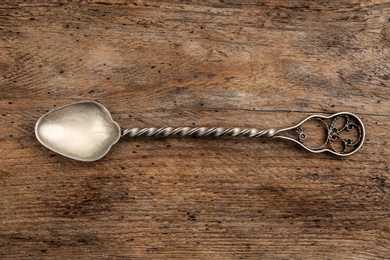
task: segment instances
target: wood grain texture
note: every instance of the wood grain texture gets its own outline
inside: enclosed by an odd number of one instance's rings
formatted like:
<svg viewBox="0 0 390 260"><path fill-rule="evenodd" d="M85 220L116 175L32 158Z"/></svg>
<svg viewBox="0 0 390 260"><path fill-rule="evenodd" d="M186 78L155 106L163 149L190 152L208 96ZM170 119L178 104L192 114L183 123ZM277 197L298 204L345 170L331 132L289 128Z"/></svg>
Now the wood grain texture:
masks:
<svg viewBox="0 0 390 260"><path fill-rule="evenodd" d="M390 4L386 1L329 1L232 1L148 1L101 0L67 3L46 3L34 1L0 4L0 181L0 259L7 259L66 259L125 258L138 259L174 258L189 259L384 259L390 257L390 149L388 145L390 137ZM328 154L311 154L297 146L286 142L227 138L143 138L122 140L102 160L92 163L77 162L55 154L39 144L34 135L34 123L44 113L59 106L82 100L96 100L106 106L122 127L170 126L281 127L293 125L312 113L328 114L339 111L352 111L362 118L367 130L367 138L362 150L350 157L341 158Z"/></svg>

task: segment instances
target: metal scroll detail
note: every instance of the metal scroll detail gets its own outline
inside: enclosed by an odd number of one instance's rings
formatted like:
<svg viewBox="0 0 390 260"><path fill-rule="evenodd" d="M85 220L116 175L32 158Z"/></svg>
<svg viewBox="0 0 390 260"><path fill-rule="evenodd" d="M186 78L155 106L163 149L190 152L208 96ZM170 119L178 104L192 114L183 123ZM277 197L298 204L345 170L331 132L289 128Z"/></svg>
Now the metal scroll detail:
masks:
<svg viewBox="0 0 390 260"><path fill-rule="evenodd" d="M328 117L316 115L307 118L297 125L289 128L278 130L272 138L280 138L290 140L296 142L309 151L317 153L327 151L337 155L344 156L350 155L356 152L363 144L365 136L365 131L364 126L360 119L354 114L347 112L341 112ZM315 122L313 125L322 130L324 136L320 142L315 145L308 144L307 140L310 136L306 129L306 125L310 122ZM291 130L295 130L295 135L290 136L282 135L280 134ZM316 134L315 138L319 138L318 134Z"/></svg>

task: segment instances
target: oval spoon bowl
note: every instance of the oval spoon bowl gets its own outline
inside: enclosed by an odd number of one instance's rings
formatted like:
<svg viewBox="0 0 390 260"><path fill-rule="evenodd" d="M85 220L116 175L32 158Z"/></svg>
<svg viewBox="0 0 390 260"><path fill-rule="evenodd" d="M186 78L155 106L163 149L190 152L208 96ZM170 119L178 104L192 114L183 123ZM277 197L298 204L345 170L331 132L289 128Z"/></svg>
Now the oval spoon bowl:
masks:
<svg viewBox="0 0 390 260"><path fill-rule="evenodd" d="M120 126L113 120L108 110L102 105L96 102L87 101L72 104L61 107L49 112L41 117L37 122L35 128L35 134L40 143L49 149L57 153L70 158L82 161L94 161L103 157L120 138L121 134Z"/></svg>

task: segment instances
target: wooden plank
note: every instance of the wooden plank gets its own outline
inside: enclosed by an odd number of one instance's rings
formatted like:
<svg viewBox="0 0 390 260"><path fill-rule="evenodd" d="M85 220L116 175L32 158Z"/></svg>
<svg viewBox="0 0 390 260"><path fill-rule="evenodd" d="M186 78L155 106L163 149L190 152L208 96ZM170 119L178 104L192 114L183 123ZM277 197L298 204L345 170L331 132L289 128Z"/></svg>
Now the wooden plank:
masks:
<svg viewBox="0 0 390 260"><path fill-rule="evenodd" d="M0 154L0 235L0 255L1 259L36 258L91 258L292 259L384 259L390 256L390 228L389 139L390 117L389 87L390 5L385 1L346 1L331 3L316 1L144 1L105 0L74 3L0 3ZM77 162L55 154L39 144L34 135L34 124L41 115L59 106L82 100L96 100L106 106L121 127L174 126L206 126L279 128L293 125L309 115L346 111L354 112L362 118L367 131L367 139L360 152L343 158L328 154L312 154L289 142L228 138L128 138L118 143L106 157L94 163Z"/></svg>

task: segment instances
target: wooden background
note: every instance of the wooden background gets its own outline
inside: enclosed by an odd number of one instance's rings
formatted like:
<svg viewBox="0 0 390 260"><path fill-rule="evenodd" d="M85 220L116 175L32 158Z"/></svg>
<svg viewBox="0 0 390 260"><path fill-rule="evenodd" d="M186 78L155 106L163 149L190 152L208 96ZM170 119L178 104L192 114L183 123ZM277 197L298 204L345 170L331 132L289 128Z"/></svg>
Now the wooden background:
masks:
<svg viewBox="0 0 390 260"><path fill-rule="evenodd" d="M0 259L66 258L70 259L123 258L147 259L166 258L197 259L390 259L390 174L389 170L390 106L390 4L387 0L301 1L264 0L152 1L99 0L75 3L46 3L34 1L0 4L0 181ZM225 138L221 139L203 138L143 138L121 140L102 161L82 163L57 155L40 145L34 134L34 124L41 115L57 107L81 100L95 100L105 105L122 128L154 126L230 126L262 128L291 126L312 113L328 114L340 111L350 111L360 116L366 126L367 138L361 150L353 156L342 158L329 154L312 154L289 142Z"/></svg>

